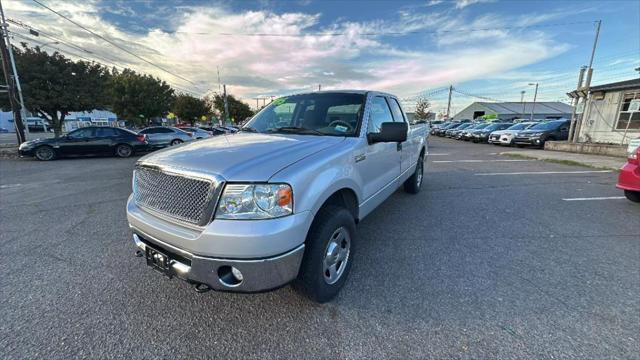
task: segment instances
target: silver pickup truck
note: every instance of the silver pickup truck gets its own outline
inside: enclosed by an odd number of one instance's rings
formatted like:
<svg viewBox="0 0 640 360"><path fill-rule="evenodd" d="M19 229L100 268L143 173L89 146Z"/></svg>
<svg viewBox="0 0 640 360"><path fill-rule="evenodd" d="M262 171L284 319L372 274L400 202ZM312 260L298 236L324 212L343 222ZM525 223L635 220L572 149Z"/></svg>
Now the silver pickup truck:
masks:
<svg viewBox="0 0 640 360"><path fill-rule="evenodd" d="M148 265L168 276L180 278L194 284L197 291L215 290L245 292L257 292L275 289L291 282L316 302L326 302L333 298L344 284L356 253L356 224L402 186L409 193L419 193L422 184L424 164L427 155L426 124L410 125L395 96L375 91L328 91L301 94L279 98L266 107L244 125L238 133L210 138L162 150L143 157L136 164L133 176L133 193L127 202L127 215L138 256L145 258Z"/></svg>

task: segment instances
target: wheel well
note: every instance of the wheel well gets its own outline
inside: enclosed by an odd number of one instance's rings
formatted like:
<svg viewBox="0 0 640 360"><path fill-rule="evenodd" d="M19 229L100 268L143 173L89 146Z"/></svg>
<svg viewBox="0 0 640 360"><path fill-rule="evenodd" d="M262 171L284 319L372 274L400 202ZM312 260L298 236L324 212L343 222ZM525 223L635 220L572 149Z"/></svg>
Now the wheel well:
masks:
<svg viewBox="0 0 640 360"><path fill-rule="evenodd" d="M343 188L333 193L324 203L321 208L323 208L330 205L343 207L349 211L352 215L357 224L359 220L359 211L358 200L356 195L354 191L348 188Z"/></svg>
<svg viewBox="0 0 640 360"><path fill-rule="evenodd" d="M422 147L419 157L422 156L424 156L426 150L425 147Z"/></svg>

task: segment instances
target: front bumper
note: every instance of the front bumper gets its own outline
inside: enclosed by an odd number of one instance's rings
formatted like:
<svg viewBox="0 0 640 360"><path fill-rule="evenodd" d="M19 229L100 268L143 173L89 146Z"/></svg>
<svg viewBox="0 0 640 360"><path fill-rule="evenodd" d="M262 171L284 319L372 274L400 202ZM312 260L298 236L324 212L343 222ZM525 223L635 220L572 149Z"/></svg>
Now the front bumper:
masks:
<svg viewBox="0 0 640 360"><path fill-rule="evenodd" d="M545 142L539 137L518 137L514 138L513 143L521 145L527 145L540 146Z"/></svg>
<svg viewBox="0 0 640 360"><path fill-rule="evenodd" d="M133 240L137 248L145 254L147 247L160 251L169 258L169 269L167 275L177 277L190 283L203 284L214 290L240 292L258 292L276 289L294 280L297 276L304 253L304 244L297 247L283 254L267 258L241 260L235 259L228 259L198 256L179 249L155 239L134 232ZM241 279L235 278L229 278L231 267L242 275Z"/></svg>
<svg viewBox="0 0 640 360"><path fill-rule="evenodd" d="M19 151L18 151L20 156L27 156L31 157L34 156L34 149L30 148L25 148L27 149L19 149Z"/></svg>

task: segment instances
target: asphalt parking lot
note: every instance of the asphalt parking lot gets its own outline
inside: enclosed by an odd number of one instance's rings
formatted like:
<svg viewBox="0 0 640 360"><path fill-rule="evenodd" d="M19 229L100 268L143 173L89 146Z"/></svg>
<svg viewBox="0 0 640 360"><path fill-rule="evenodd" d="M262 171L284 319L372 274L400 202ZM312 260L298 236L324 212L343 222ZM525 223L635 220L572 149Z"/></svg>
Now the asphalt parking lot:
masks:
<svg viewBox="0 0 640 360"><path fill-rule="evenodd" d="M639 358L640 344L640 206L625 200L614 186L617 174L593 169L497 156L495 147L432 137L425 186L417 197L399 191L358 226L359 247L348 283L336 300L323 306L311 303L288 287L269 293L249 295L210 292L198 295L189 284L164 278L136 258L125 216L125 202L130 192L131 172L135 159L68 159L44 163L31 160L0 160L0 352L5 359L42 358L343 358ZM583 200L592 197L612 197L605 200Z"/></svg>

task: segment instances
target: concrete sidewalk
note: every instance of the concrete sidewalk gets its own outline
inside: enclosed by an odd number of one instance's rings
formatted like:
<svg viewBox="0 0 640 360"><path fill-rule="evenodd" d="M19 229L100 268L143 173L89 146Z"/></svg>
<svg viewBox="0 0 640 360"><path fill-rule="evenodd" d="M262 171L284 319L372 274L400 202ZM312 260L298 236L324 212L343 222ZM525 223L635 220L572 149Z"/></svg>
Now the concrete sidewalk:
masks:
<svg viewBox="0 0 640 360"><path fill-rule="evenodd" d="M513 157L529 158L552 162L563 163L569 165L577 165L595 168L615 170L619 170L622 165L627 161L623 158L595 155L543 150L535 150L518 150L502 152L498 154Z"/></svg>

